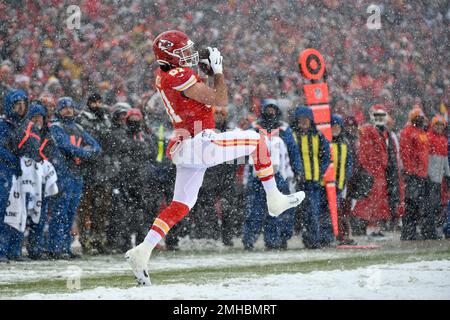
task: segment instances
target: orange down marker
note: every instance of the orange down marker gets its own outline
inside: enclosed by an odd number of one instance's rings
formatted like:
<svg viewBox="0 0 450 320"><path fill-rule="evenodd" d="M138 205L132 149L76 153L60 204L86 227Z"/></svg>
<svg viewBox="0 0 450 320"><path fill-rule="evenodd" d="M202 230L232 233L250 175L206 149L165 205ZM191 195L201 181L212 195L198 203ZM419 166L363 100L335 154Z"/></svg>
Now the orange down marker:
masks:
<svg viewBox="0 0 450 320"><path fill-rule="evenodd" d="M300 53L298 60L301 75L312 83L302 85L305 94L307 105L312 110L316 127L330 142L332 141L331 124L331 113L328 101L328 86L325 80L325 62L323 57L320 52L312 48L309 48ZM333 163L333 154L331 151L331 163L324 175L324 179L331 219L334 235L338 237L338 218L337 201L335 179L335 169Z"/></svg>

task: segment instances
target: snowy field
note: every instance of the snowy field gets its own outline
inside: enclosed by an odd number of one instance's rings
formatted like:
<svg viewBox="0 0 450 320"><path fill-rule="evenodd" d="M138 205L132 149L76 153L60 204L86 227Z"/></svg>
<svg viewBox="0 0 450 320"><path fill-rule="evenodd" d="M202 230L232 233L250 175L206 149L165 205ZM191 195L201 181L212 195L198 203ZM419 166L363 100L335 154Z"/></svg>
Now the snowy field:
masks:
<svg viewBox="0 0 450 320"><path fill-rule="evenodd" d="M260 277L238 277L220 280L205 284L177 284L155 285L151 287L131 288L126 289L98 287L93 289L71 293L57 294L46 294L34 293L25 295L19 298L26 299L126 299L239 299L262 299L266 300L277 299L418 299L450 299L450 260L444 261L427 261L411 263L375 265L354 270L348 270L316 271L304 274L300 273L292 274L285 273Z"/></svg>
<svg viewBox="0 0 450 320"><path fill-rule="evenodd" d="M303 249L299 238L293 239L289 242L290 250L282 252L261 250L262 244L253 252L243 251L236 239L234 248L226 248L215 242L182 240L180 252L156 252L150 261L149 267L153 286L142 288L135 287L134 281L126 263L120 255L90 257L85 259L69 261L14 263L0 265L0 299L214 299L421 299L450 299L450 240L400 243L396 234L391 234L387 241L377 242L382 248L369 250L340 250L333 248L312 251ZM358 243L371 243L363 239L358 239Z"/></svg>

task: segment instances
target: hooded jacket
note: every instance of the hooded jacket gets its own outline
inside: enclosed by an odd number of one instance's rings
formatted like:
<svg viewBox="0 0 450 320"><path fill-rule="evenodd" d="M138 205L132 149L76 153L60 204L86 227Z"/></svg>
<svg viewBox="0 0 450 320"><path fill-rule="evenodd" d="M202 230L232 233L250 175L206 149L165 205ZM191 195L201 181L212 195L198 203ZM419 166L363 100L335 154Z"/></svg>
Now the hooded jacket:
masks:
<svg viewBox="0 0 450 320"><path fill-rule="evenodd" d="M448 137L444 134L438 134L432 131L432 126L427 133L429 144L428 167L428 176L432 182L436 183L441 184L444 176L449 177L450 175L450 171L448 159Z"/></svg>
<svg viewBox="0 0 450 320"><path fill-rule="evenodd" d="M22 123L22 119L13 109L15 103L20 100L28 101L28 98L26 94L23 90L10 90L5 97L3 109L4 111L4 117L0 119L0 171L5 171L9 174L14 174L19 175L20 171L20 162L19 162L21 151L19 148L19 144L23 137L18 132L18 128Z"/></svg>
<svg viewBox="0 0 450 320"><path fill-rule="evenodd" d="M20 151L20 156L25 156L32 159L37 162L42 160L46 160L48 158L42 153L43 149L47 143L43 144L44 140L41 130L37 125L32 122L32 118L37 115L41 115L45 119L46 115L46 111L44 107L37 103L33 103L28 107L28 111L24 119L20 123L18 130L20 139L18 146Z"/></svg>
<svg viewBox="0 0 450 320"><path fill-rule="evenodd" d="M353 163L352 154L350 149L350 145L348 141L345 137L344 130L344 123L342 117L336 115L332 115L331 120L331 124L332 126L336 124L341 127L341 132L339 136L333 138L331 145L332 145L333 155L333 160L335 171L335 179L338 190L343 190L345 184L351 175Z"/></svg>
<svg viewBox="0 0 450 320"><path fill-rule="evenodd" d="M60 116L58 108L55 113L55 117L50 124L49 130L56 145L55 151L53 155L53 163L59 176L69 173L77 176L81 175L81 170L80 165L83 159L88 159L96 156L101 152L101 148L97 141L83 129L80 125L76 124L73 118L65 118Z"/></svg>
<svg viewBox="0 0 450 320"><path fill-rule="evenodd" d="M316 128L314 121L312 110L307 107L299 106L295 111L292 120L292 127L294 131L294 137L298 145L300 152L300 156L302 167L302 180L309 184L313 184L318 187L323 178L324 174L331 162L330 147L328 140ZM310 121L310 127L307 132L300 130L297 125L300 117L307 117Z"/></svg>
<svg viewBox="0 0 450 320"><path fill-rule="evenodd" d="M77 117L76 122L82 126L90 135L98 141L102 149L102 153L94 160L87 160L83 162L83 176L88 183L95 184L103 184L107 181L112 178L112 158L113 154L116 150L112 148L110 143L111 139L111 132L112 126L106 108L92 109L88 107Z"/></svg>
<svg viewBox="0 0 450 320"><path fill-rule="evenodd" d="M406 127L400 132L400 153L404 168L406 174L418 176L424 178L426 178L428 174L428 166L429 144L427 132L414 124L408 123Z"/></svg>
<svg viewBox="0 0 450 320"><path fill-rule="evenodd" d="M268 136L277 135L281 138L286 146L288 152L289 160L292 169L295 174L299 174L302 170L302 166L301 162L300 153L298 146L294 138L294 135L292 130L287 123L281 121L281 111L275 99L264 99L262 105L262 113L260 118L257 122L253 127L255 130ZM263 115L266 114L266 109L270 106L276 110L276 116L272 119L268 119Z"/></svg>

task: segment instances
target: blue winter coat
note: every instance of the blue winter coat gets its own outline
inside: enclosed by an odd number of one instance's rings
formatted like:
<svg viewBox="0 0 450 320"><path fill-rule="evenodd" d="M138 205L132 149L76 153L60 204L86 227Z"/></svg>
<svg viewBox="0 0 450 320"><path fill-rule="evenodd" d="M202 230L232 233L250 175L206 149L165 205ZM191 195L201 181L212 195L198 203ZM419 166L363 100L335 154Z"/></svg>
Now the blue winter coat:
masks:
<svg viewBox="0 0 450 320"><path fill-rule="evenodd" d="M23 130L19 131L19 127L23 126L25 121L18 114L14 112L13 108L15 103L20 100L28 101L28 98L26 94L23 90L11 90L6 94L4 101L4 116L0 120L0 171L13 175L13 174L18 175L20 172L20 156L25 153L30 144L26 143L19 150L19 145L23 138L24 134Z"/></svg>
<svg viewBox="0 0 450 320"><path fill-rule="evenodd" d="M292 122L292 126L295 130L294 135L300 151L300 160L302 168L302 175L306 190L307 189L320 187L323 176L331 162L330 144L323 134L317 130L314 121L312 112L310 108L300 106L295 110ZM301 141L301 136L305 136L305 135L309 137L308 141L313 137L317 137L319 150L318 151L318 158L319 172L318 177L315 177L314 171L314 164L313 166L314 159L309 159L308 163L310 168L306 168L305 163ZM310 128L307 133L299 131L296 127L299 117L307 117L311 122ZM309 152L305 152L310 156L313 156L312 146L308 144L307 148ZM307 176L307 173L312 177L310 180Z"/></svg>
<svg viewBox="0 0 450 320"><path fill-rule="evenodd" d="M101 152L101 148L98 142L90 135L78 124L75 123L73 119L68 119L60 117L55 117L51 123L49 129L56 146L53 156L53 164L59 175L70 174L78 176L81 176L81 171L80 166L83 159L93 158Z"/></svg>

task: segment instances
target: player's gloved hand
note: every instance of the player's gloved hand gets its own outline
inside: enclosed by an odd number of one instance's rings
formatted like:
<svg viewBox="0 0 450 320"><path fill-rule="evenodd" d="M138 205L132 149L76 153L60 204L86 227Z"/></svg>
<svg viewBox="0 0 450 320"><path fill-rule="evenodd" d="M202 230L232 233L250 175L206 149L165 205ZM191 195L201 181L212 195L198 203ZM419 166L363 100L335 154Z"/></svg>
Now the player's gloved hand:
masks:
<svg viewBox="0 0 450 320"><path fill-rule="evenodd" d="M223 59L220 52L217 48L213 48L209 47L207 48L209 51L209 59L211 68L216 76L216 74L221 74L223 73L223 69L222 62Z"/></svg>

